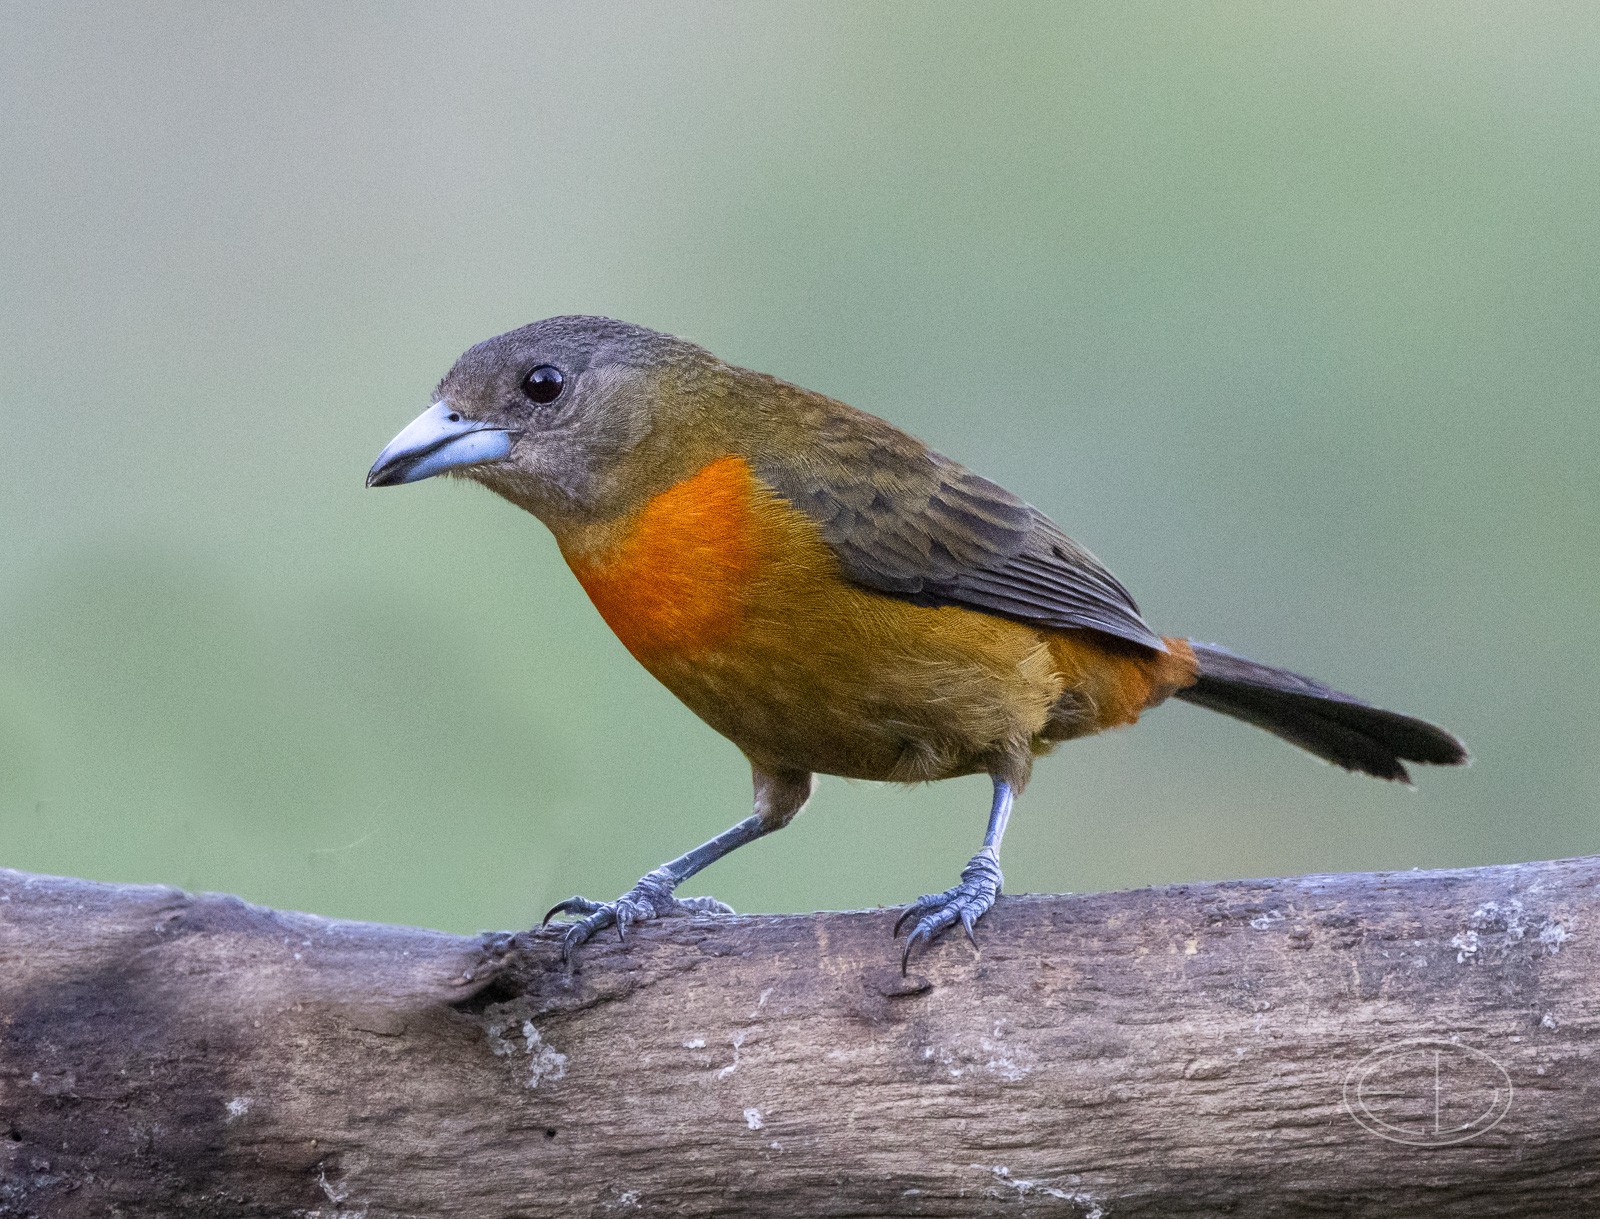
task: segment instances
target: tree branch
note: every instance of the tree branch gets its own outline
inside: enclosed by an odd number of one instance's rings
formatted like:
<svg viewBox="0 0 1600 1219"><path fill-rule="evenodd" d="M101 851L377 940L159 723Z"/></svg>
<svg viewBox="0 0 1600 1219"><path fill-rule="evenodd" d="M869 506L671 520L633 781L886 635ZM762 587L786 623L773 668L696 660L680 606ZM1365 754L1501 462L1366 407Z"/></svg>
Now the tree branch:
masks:
<svg viewBox="0 0 1600 1219"><path fill-rule="evenodd" d="M523 935L508 943L265 910L230 897L0 873L0 1216L83 1216L853 1216L1504 1215L1578 1214L1600 1198L1600 1066L1596 1052L1600 858L1443 872L1311 877L1068 897L1004 898L980 928L981 954L949 936L899 976L887 912L671 920L585 947L573 972L562 969L554 936Z"/></svg>

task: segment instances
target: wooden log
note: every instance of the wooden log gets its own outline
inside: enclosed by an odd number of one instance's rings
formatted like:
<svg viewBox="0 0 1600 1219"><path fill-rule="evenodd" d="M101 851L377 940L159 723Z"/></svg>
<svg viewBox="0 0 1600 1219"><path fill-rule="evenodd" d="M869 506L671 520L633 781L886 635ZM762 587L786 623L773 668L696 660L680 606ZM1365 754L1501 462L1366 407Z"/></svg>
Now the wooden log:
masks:
<svg viewBox="0 0 1600 1219"><path fill-rule="evenodd" d="M0 872L0 1215L7 1216L877 1216L1541 1216L1592 1213L1600 1198L1600 987L1596 981L1599 858L1465 870L1247 881L1066 897L1005 897L980 927L981 953L954 936L899 975L890 911L669 920L587 946L568 971L552 935L471 938L262 909L230 897Z"/></svg>

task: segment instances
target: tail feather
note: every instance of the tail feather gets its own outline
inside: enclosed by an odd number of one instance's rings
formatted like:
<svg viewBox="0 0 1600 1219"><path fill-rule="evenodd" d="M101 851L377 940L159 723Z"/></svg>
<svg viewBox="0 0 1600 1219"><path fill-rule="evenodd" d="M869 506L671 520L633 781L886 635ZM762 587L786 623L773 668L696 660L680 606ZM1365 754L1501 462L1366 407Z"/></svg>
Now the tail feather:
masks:
<svg viewBox="0 0 1600 1219"><path fill-rule="evenodd" d="M1462 743L1448 731L1416 718L1380 709L1305 677L1245 659L1219 646L1189 641L1200 668L1196 683L1177 692L1174 696L1256 725L1338 766L1390 780L1410 782L1404 761L1444 765L1464 764L1469 757Z"/></svg>

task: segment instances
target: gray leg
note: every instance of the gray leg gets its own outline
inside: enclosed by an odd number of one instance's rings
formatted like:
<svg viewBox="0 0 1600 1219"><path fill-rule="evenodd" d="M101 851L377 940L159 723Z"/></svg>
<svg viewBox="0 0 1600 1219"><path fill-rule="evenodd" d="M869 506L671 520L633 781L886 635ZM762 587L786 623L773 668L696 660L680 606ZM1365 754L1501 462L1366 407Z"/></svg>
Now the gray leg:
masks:
<svg viewBox="0 0 1600 1219"><path fill-rule="evenodd" d="M583 916L571 925L563 941L563 959L598 931L614 925L622 938L628 925L656 918L687 913L733 913L732 908L710 896L679 899L673 893L678 885L733 850L787 825L806 803L814 788L814 776L804 772L783 772L775 776L753 767L755 797L753 814L708 841L645 875L633 888L613 902L601 903L578 895L559 903L548 912L543 921L546 925L557 913Z"/></svg>
<svg viewBox="0 0 1600 1219"><path fill-rule="evenodd" d="M995 775L993 799L983 846L962 871L959 883L943 893L923 896L906 908L895 924L894 934L898 935L904 923L913 918L919 919L906 940L902 958L902 973L906 972L912 951L918 944L931 942L958 921L975 947L974 925L993 905L1002 888L1003 879L998 860L998 853L1014 800L1012 783Z"/></svg>

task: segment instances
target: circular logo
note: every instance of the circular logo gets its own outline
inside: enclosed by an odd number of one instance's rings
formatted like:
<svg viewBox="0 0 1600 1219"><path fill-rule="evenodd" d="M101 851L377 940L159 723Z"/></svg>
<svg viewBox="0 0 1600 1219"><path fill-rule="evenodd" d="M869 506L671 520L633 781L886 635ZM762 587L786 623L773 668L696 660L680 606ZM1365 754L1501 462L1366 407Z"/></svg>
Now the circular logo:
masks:
<svg viewBox="0 0 1600 1219"><path fill-rule="evenodd" d="M1501 1121L1509 1110L1513 1091L1511 1080L1504 1068L1488 1054L1456 1042L1439 1039L1411 1039L1390 1044L1372 1052L1351 1068L1344 1079L1343 1102L1350 1115L1370 1133L1391 1141L1418 1146L1443 1146L1464 1142L1485 1133Z"/></svg>

